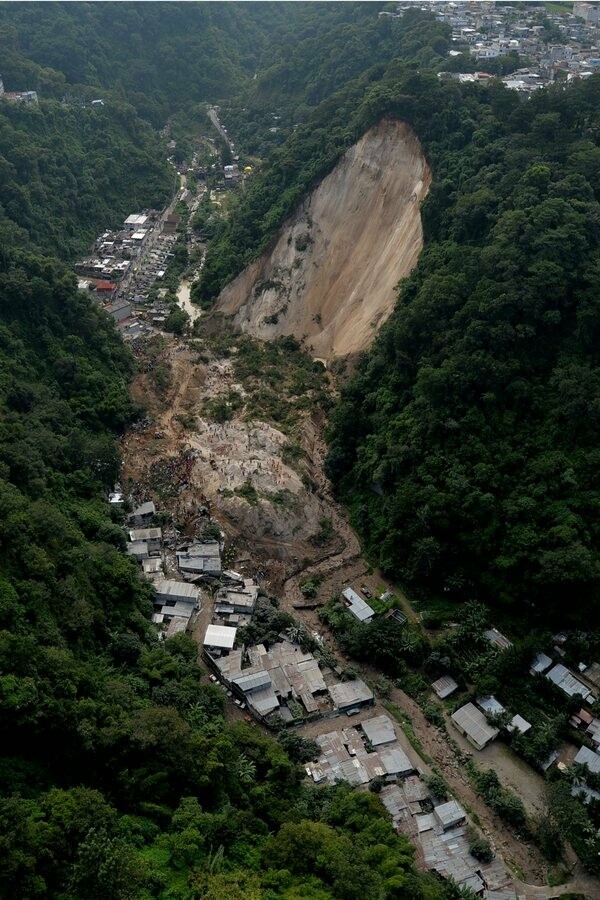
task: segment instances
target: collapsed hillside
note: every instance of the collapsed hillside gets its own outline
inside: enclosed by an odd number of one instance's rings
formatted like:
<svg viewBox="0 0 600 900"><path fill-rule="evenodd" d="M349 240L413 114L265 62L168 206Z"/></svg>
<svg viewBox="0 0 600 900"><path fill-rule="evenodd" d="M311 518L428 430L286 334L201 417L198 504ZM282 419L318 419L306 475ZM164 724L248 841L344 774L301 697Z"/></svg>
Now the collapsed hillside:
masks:
<svg viewBox="0 0 600 900"><path fill-rule="evenodd" d="M420 207L430 184L430 172L417 136L405 123L385 119L368 131L343 157L331 173L316 188L281 229L272 247L222 290L216 310L232 317L235 326L264 340L291 333L311 346L315 355L325 360L363 350L371 343L376 331L392 312L397 282L413 270L423 243Z"/></svg>

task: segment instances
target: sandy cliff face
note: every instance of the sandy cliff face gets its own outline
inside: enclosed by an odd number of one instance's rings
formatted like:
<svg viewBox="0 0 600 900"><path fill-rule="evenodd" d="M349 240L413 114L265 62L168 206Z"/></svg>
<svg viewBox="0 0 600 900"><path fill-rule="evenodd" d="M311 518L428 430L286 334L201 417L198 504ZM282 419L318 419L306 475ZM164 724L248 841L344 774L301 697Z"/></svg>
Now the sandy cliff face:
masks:
<svg viewBox="0 0 600 900"><path fill-rule="evenodd" d="M291 219L283 227L271 250L246 269L221 292L216 310L232 317L238 328L265 340L288 333L305 340L317 357L327 360L365 349L394 307L396 283L413 269L422 246L420 206L430 184L430 173L417 137L405 123L384 120L365 134L361 140L346 152L336 167L306 199Z"/></svg>

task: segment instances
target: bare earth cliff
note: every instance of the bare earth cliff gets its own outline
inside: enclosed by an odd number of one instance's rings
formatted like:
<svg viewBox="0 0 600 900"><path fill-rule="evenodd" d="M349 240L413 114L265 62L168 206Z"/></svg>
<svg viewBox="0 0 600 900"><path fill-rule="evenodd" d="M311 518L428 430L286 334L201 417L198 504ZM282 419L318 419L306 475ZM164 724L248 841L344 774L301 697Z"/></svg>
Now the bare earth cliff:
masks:
<svg viewBox="0 0 600 900"><path fill-rule="evenodd" d="M406 123L384 120L367 132L341 159L335 168L308 197L281 230L274 246L222 290L216 310L233 317L235 326L264 340L289 333L307 342L317 357L327 360L365 349L394 307L396 283L413 269L422 246L420 206L430 184L430 173L417 137Z"/></svg>

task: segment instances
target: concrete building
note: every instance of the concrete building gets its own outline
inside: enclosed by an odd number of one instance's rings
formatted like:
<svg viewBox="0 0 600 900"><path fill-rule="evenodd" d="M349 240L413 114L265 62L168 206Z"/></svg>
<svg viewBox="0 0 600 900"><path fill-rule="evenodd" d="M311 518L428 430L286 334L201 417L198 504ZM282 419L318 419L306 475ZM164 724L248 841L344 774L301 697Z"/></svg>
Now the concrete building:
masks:
<svg viewBox="0 0 600 900"><path fill-rule="evenodd" d="M188 547L185 551L177 552L177 560L178 566L181 572L193 574L201 574L203 573L218 576L221 572L221 568L220 547L218 541L208 541L196 543Z"/></svg>
<svg viewBox="0 0 600 900"><path fill-rule="evenodd" d="M329 687L329 692L335 709L340 712L344 712L348 714L363 707L374 703L374 698L373 694L364 682L359 679L350 681L337 683Z"/></svg>
<svg viewBox="0 0 600 900"><path fill-rule="evenodd" d="M129 530L129 538L131 542L147 542L149 554L150 555L160 552L162 537L162 532L161 528L133 528Z"/></svg>

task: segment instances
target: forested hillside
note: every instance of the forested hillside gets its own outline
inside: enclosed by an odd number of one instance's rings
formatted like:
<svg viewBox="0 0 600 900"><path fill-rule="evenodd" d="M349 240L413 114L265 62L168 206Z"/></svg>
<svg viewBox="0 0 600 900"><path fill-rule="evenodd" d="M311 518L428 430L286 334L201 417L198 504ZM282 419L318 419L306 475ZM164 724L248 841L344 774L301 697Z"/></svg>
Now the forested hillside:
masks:
<svg viewBox="0 0 600 900"><path fill-rule="evenodd" d="M2 72L8 89L33 88L47 93L38 107L0 103L0 575L0 719L3 741L0 757L0 897L123 900L154 897L315 900L402 898L448 900L459 896L455 887L415 872L408 840L396 834L378 798L341 787L307 788L300 763L306 751L302 741L265 739L253 726L225 722L223 693L200 682L196 645L182 635L160 644L150 624L150 591L123 550L124 531L105 498L120 466L114 438L135 415L127 390L134 363L109 321L76 288L76 279L52 257L72 258L102 228L138 207L163 203L173 181L155 132L133 110L162 125L176 93L184 100L211 97L214 90L233 90L252 70L262 46L261 30L309 13L307 6L215 6L91 4L39 5L0 5ZM107 91L105 108L83 107L99 89ZM344 20L344 4L324 10L324 21Z"/></svg>
<svg viewBox="0 0 600 900"><path fill-rule="evenodd" d="M126 385L132 362L110 323L77 292L74 277L47 259L5 250L0 259L0 724L4 738L0 758L0 897L138 898L147 897L260 898L337 898L402 896L435 900L456 896L452 888L415 872L407 839L396 834L380 802L371 794L355 794L348 789L309 789L302 784L303 771L277 742L262 736L252 726L225 723L223 694L214 687L201 685L196 645L184 634L160 644L150 625L150 591L123 550L124 532L112 518L104 493L118 473L114 435L133 414ZM302 759L302 742L290 741L290 752Z"/></svg>
<svg viewBox="0 0 600 900"><path fill-rule="evenodd" d="M401 88L377 86L365 103L371 115L391 111L414 124L430 159L434 181L423 211L427 245L413 275L402 285L396 311L348 385L333 419L329 471L348 504L373 561L417 592L438 592L449 598L478 597L492 604L524 604L539 618L597 618L599 610L598 469L600 361L597 348L600 230L600 78L545 91L525 103L493 83L488 89L456 88L420 76Z"/></svg>
<svg viewBox="0 0 600 900"><path fill-rule="evenodd" d="M386 72L386 90L392 99L401 95L405 84L408 97L419 60L433 65L441 62L442 58L434 47L442 51L448 32L447 26L437 22L430 16L415 9L394 24L393 40L397 59L386 68L382 65L372 65L318 105L306 122L295 129L286 142L272 153L261 177L252 179L221 234L211 243L202 276L194 288L194 298L204 306L210 306L223 286L264 250L280 225L293 211L304 195L332 170L342 154L385 114L382 102L375 104L371 98L372 85L378 84ZM431 109L426 100L422 113L414 109L415 117L426 126ZM295 91L303 83L298 71ZM443 111L434 108L434 115L444 115ZM367 35L376 27L369 25Z"/></svg>
<svg viewBox="0 0 600 900"><path fill-rule="evenodd" d="M0 4L0 58L5 82L23 84L57 98L67 95L91 96L92 89L110 90L127 99L158 127L177 109L194 101L218 101L237 95L256 74L259 93L272 93L277 83L276 93L287 104L305 102L311 105L332 91L331 81L337 88L374 61L387 28L377 21L377 12L384 4L344 3L258 3L178 3L126 4L110 3ZM388 34L385 59L393 52L392 38Z"/></svg>
<svg viewBox="0 0 600 900"><path fill-rule="evenodd" d="M153 206L162 207L174 189L174 174L151 127L137 116L133 108L124 102L112 102L104 108L64 106L56 102L43 101L39 104L19 104L0 101L0 227L4 243L10 242L22 246L24 241L47 254L67 259L83 252L102 228L117 225L133 210Z"/></svg>

